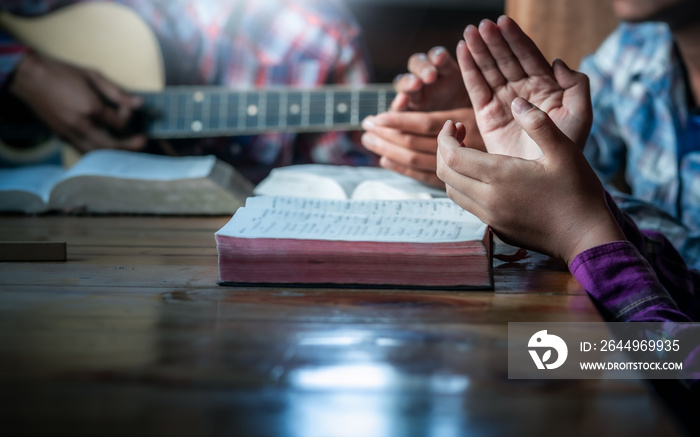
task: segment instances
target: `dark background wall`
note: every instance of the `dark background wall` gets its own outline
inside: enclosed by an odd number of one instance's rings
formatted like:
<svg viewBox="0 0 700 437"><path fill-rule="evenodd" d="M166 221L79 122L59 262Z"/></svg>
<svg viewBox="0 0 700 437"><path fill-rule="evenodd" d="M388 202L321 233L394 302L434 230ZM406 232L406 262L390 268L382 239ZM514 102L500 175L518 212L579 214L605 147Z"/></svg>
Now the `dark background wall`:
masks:
<svg viewBox="0 0 700 437"><path fill-rule="evenodd" d="M452 54L467 24L478 24L481 19L488 18L494 20L504 12L504 0L394 0L346 0L347 4L362 26L365 38L373 62L376 83L391 82L397 74L405 72L408 58L413 53L424 52L437 45L445 46Z"/></svg>

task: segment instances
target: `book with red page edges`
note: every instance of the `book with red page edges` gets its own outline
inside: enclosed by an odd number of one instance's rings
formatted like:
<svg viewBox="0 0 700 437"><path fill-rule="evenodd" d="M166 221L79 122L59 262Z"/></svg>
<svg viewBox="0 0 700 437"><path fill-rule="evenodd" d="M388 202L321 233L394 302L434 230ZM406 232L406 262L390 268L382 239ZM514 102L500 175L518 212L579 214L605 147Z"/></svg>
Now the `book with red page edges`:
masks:
<svg viewBox="0 0 700 437"><path fill-rule="evenodd" d="M215 234L219 260L219 284L224 285L240 285L423 288L466 290L471 289L489 290L493 288L492 254L492 239L489 227L448 199L402 200L339 200L293 197L260 196L248 198L245 207L239 209L229 222Z"/></svg>

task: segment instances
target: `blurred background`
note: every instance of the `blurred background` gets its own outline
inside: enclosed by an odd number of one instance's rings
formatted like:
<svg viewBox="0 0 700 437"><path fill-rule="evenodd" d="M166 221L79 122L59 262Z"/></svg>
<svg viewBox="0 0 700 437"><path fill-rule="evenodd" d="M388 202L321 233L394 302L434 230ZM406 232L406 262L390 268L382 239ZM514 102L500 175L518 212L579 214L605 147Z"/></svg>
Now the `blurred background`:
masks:
<svg viewBox="0 0 700 437"><path fill-rule="evenodd" d="M452 54L467 24L478 24L484 17L493 20L505 13L515 19L521 27L536 43L550 62L561 57L571 68L577 68L582 57L593 52L618 23L612 13L611 0L345 0L362 26L375 69L377 82L391 82L396 75L406 71L406 64L410 55L417 52L424 52L437 45L444 45Z"/></svg>
<svg viewBox="0 0 700 437"><path fill-rule="evenodd" d="M437 45L444 45L452 54L467 24L477 24L483 18L495 19L504 12L505 0L345 0L363 28L366 42L371 55L377 82L391 82L397 74L404 73L410 55L417 52L424 52Z"/></svg>

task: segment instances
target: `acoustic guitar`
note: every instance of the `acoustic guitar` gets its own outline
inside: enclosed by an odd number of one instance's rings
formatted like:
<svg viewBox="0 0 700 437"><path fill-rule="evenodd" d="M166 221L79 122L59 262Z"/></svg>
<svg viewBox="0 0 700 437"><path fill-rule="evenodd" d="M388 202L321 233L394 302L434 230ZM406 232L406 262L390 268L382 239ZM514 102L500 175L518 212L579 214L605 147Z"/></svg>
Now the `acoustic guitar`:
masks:
<svg viewBox="0 0 700 437"><path fill-rule="evenodd" d="M160 139L194 137L239 135L275 131L303 132L357 129L364 117L387 110L395 94L391 84L376 84L359 87L341 86L326 86L313 88L273 87L262 89L231 89L207 86L189 86L165 87L163 61L157 39L148 25L133 11L126 6L114 3L90 2L72 5L35 18L19 17L0 10L0 26L21 41L41 53L74 65L95 69L125 89L142 96L145 104L137 123L152 138ZM20 161L34 159L53 150L57 142L49 141L26 148L27 136L37 130L0 122L0 158ZM23 147L13 147L10 140L23 142Z"/></svg>

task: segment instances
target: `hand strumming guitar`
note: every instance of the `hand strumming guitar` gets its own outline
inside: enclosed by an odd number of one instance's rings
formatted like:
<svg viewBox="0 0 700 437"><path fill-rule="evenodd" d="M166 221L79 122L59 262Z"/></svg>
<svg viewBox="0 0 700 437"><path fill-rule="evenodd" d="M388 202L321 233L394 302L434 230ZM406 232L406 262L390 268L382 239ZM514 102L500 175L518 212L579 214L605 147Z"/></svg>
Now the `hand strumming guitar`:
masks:
<svg viewBox="0 0 700 437"><path fill-rule="evenodd" d="M135 109L139 108L141 104L140 98L129 95L98 72L77 67L34 53L28 53L17 67L9 90L35 113L37 117L62 139L73 145L82 152L102 148L140 150L146 145L145 135L120 135L127 125Z"/></svg>

